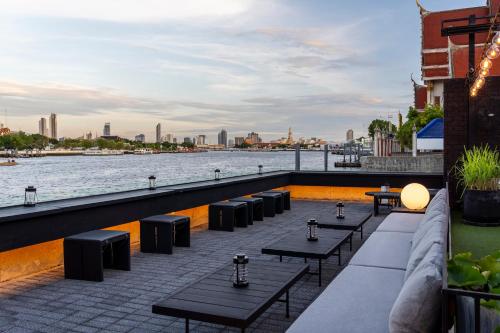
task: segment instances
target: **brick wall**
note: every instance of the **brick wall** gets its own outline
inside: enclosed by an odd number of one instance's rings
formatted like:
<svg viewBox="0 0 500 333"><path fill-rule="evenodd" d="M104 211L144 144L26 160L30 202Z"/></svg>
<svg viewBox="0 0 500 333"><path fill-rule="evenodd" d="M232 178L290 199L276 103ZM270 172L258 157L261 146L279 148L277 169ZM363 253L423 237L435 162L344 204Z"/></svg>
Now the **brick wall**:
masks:
<svg viewBox="0 0 500 333"><path fill-rule="evenodd" d="M477 97L471 99L469 108L468 88L467 90L465 79L454 79L445 81L444 90L444 111L445 115L444 138L444 171L447 176L466 146L488 144L491 146L500 148L500 77L493 77L487 79L485 86L481 89ZM459 199L459 189L457 189L456 180L450 176L450 198L452 203Z"/></svg>

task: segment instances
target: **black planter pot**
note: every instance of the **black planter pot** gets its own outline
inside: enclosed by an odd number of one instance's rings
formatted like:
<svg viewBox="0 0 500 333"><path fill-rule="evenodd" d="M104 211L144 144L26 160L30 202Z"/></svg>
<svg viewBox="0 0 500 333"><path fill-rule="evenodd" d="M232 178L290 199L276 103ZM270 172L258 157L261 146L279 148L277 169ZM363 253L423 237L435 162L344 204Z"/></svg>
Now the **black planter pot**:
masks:
<svg viewBox="0 0 500 333"><path fill-rule="evenodd" d="M500 226L500 191L490 191L466 190L464 194L464 206L463 215L464 223L481 226Z"/></svg>

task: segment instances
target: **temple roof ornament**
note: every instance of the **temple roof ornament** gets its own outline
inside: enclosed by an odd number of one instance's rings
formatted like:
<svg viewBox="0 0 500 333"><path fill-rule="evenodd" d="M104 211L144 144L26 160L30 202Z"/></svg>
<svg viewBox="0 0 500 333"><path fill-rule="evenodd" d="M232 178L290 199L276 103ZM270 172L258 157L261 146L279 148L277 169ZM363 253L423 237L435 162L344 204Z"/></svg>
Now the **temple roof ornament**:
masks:
<svg viewBox="0 0 500 333"><path fill-rule="evenodd" d="M430 13L428 10L426 10L420 2L419 0L416 0L416 4L420 11L420 15L423 16L424 16Z"/></svg>

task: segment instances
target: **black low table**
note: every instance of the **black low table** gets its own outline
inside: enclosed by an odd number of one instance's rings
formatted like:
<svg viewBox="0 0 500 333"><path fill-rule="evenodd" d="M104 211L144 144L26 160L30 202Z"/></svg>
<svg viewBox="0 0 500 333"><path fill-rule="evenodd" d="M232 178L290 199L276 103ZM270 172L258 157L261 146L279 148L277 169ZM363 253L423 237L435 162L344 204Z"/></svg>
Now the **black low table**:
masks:
<svg viewBox="0 0 500 333"><path fill-rule="evenodd" d="M365 195L369 196L373 196L374 200L373 201L373 206L374 216L377 216L379 213L379 207L381 206L396 207L401 207L400 194L399 192L366 192ZM384 199L388 200L388 201L387 205L382 202Z"/></svg>
<svg viewBox="0 0 500 333"><path fill-rule="evenodd" d="M250 259L248 266L248 275L249 285L245 288L235 288L232 284L233 264L229 265L192 283L169 297L152 306L152 313L181 318L185 318L185 331L189 333L189 319L241 328L242 333L249 326L276 301L280 301L280 297L285 293L286 311L286 316L289 317L289 289L303 276L308 272L309 266L305 264L278 264Z"/></svg>
<svg viewBox="0 0 500 333"><path fill-rule="evenodd" d="M273 190L271 191L266 191L263 193L278 193L282 194L284 202L284 209L286 210L290 210L291 208L291 198L290 191L286 190Z"/></svg>
<svg viewBox="0 0 500 333"><path fill-rule="evenodd" d="M277 214L283 213L284 209L284 198L282 194L278 193L268 193L265 192L261 193L255 194L251 197L258 198L262 198L264 203L264 217L273 217Z"/></svg>
<svg viewBox="0 0 500 333"><path fill-rule="evenodd" d="M130 237L128 232L107 230L93 230L95 231L86 232L65 238L63 243L64 249L64 266L65 278L92 281L103 281L103 268L109 268L130 271Z"/></svg>
<svg viewBox="0 0 500 333"><path fill-rule="evenodd" d="M247 227L248 223L248 208L246 202L240 202L222 201L224 202L219 202L209 205L209 230L234 231L234 227Z"/></svg>
<svg viewBox="0 0 500 333"><path fill-rule="evenodd" d="M335 215L332 214L332 217L327 220L318 221L318 227L321 228L343 230L351 230L356 232L360 232L361 238L363 240L363 227L365 223L369 220L373 213L346 212L344 219L337 219Z"/></svg>
<svg viewBox="0 0 500 333"><path fill-rule="evenodd" d="M140 220L140 244L141 252L150 253L159 253L172 254L173 250L173 246L186 247L190 247L190 218L185 216L163 215L156 215Z"/></svg>
<svg viewBox="0 0 500 333"><path fill-rule="evenodd" d="M278 240L261 250L262 254L279 255L282 262L282 256L297 257L304 258L307 262L307 258L318 259L319 268L317 273L310 273L319 276L319 287L322 283L322 261L333 255L338 257L338 264L341 265L341 245L349 239L350 245L350 249L352 252L352 240L353 230L331 230L323 229L318 231L319 239L316 241L308 241L306 238L306 227L304 224L304 230L297 231L289 234L283 238Z"/></svg>
<svg viewBox="0 0 500 333"><path fill-rule="evenodd" d="M244 202L247 204L248 210L248 225L253 224L253 221L263 221L264 217L264 212L263 208L264 204L262 198L256 198L240 197L238 198L231 199L228 201L239 202Z"/></svg>

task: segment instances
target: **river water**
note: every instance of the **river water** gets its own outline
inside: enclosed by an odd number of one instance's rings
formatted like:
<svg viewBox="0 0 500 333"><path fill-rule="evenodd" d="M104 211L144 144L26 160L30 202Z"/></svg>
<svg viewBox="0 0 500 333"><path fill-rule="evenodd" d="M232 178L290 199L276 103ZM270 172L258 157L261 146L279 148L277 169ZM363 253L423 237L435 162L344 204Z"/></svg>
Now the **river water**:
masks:
<svg viewBox="0 0 500 333"><path fill-rule="evenodd" d="M259 163L264 166L264 172L283 170L293 170L295 166L295 155L293 151L283 152L225 152L143 155L45 157L40 158L18 159L18 166L0 167L0 207L23 204L24 200L24 188L29 185L36 186L39 201L47 201L144 188L148 186L148 176L154 174L157 178L157 186L177 184L202 180L213 179L215 169L220 169L222 177L252 174L257 173ZM301 170L324 170L324 157L323 152L315 152L303 151L301 155ZM343 157L329 154L329 167L333 169L334 161Z"/></svg>

